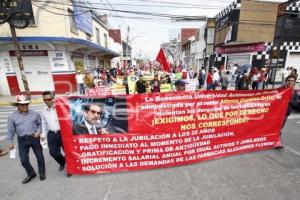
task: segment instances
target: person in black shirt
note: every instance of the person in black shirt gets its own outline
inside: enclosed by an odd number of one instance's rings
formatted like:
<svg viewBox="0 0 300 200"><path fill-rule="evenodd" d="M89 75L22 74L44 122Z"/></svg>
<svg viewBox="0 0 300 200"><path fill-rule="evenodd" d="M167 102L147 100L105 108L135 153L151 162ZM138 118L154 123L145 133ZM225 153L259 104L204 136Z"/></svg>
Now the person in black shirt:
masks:
<svg viewBox="0 0 300 200"><path fill-rule="evenodd" d="M148 86L147 82L144 80L143 79L143 75L139 75L139 79L136 83L136 86L135 91L140 94L141 93L146 93L146 89Z"/></svg>

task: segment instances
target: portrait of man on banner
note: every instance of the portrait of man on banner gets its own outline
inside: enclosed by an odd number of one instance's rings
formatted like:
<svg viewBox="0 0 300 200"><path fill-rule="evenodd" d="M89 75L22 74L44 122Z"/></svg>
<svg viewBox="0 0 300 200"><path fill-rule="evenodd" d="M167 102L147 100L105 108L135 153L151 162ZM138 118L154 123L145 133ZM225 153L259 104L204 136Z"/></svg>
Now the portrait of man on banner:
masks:
<svg viewBox="0 0 300 200"><path fill-rule="evenodd" d="M72 121L72 129L73 135L98 135L105 134L124 133L128 133L128 119L126 109L126 99L113 97L93 99L75 97L75 98L70 99L70 113Z"/></svg>

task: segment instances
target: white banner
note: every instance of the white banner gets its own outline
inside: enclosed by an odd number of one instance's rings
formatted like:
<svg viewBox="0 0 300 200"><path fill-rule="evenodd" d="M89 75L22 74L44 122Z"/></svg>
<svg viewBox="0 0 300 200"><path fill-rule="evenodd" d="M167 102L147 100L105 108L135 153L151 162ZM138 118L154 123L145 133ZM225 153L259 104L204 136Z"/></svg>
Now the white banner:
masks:
<svg viewBox="0 0 300 200"><path fill-rule="evenodd" d="M197 79L191 79L187 80L188 85L187 83L186 85L186 91L195 91L198 87L199 84Z"/></svg>

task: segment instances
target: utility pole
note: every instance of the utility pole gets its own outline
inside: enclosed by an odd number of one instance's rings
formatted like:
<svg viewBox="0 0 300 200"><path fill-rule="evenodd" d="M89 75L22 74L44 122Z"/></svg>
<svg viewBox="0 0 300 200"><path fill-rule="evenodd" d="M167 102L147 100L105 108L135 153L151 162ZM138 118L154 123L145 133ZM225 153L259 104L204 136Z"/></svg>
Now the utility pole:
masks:
<svg viewBox="0 0 300 200"><path fill-rule="evenodd" d="M128 55L129 45L129 36L130 28L128 25L127 32L127 40L126 44L127 42L126 47L126 64L128 68L128 61L129 53Z"/></svg>
<svg viewBox="0 0 300 200"><path fill-rule="evenodd" d="M29 88L27 79L25 73L23 62L21 54L21 50L17 40L16 31L14 25L13 26L11 22L9 23L12 36L13 43L15 48L16 55L17 57L20 70L21 77L24 87L27 98L31 99L31 94Z"/></svg>

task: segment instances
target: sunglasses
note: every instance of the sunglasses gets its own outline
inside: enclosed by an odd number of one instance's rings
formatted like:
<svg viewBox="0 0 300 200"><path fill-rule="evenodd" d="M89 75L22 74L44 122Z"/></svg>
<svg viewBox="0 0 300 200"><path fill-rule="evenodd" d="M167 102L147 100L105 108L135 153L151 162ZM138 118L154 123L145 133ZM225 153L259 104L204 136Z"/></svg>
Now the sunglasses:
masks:
<svg viewBox="0 0 300 200"><path fill-rule="evenodd" d="M17 104L17 106L28 106L30 104Z"/></svg>
<svg viewBox="0 0 300 200"><path fill-rule="evenodd" d="M53 100L53 98L50 98L46 99L42 99L46 102Z"/></svg>
<svg viewBox="0 0 300 200"><path fill-rule="evenodd" d="M94 110L88 110L93 114L101 115L101 112L98 112Z"/></svg>

